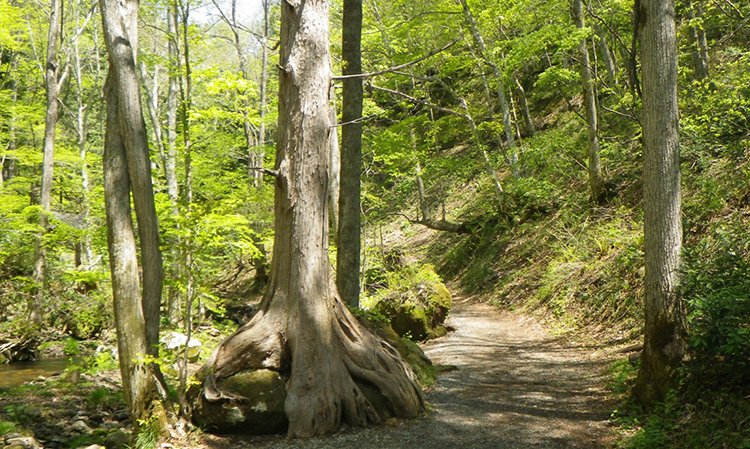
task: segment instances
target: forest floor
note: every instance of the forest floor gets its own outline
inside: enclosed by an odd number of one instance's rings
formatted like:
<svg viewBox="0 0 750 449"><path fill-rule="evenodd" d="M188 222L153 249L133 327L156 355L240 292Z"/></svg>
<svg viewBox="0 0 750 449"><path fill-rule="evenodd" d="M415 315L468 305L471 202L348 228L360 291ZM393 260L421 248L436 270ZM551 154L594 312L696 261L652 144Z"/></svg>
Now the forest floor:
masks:
<svg viewBox="0 0 750 449"><path fill-rule="evenodd" d="M608 421L615 402L607 388L607 369L611 361L611 351L593 344L575 344L568 338L555 337L534 319L523 315L501 311L474 298L457 296L448 323L456 330L443 337L428 342L422 347L435 364L456 367L438 376L437 384L425 393L429 411L423 418L409 421L393 420L383 426L364 429L346 429L333 436L299 440L276 437L201 436L195 447L211 449L248 448L271 449L291 448L304 449L342 448L363 449L434 449L449 448L486 449L543 448L547 449L580 448L592 449L612 447L614 432Z"/></svg>

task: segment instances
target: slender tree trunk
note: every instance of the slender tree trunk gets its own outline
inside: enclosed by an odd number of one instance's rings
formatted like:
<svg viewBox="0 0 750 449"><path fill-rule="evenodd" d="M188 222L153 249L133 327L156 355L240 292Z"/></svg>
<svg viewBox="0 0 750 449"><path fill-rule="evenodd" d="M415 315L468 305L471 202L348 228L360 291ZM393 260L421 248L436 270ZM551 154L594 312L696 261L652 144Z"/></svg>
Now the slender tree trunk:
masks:
<svg viewBox="0 0 750 449"><path fill-rule="evenodd" d="M176 4L170 3L167 8L168 44L169 72L166 102L166 137L164 170L167 186L167 190L171 208L171 215L176 219L179 215L179 198L180 194L177 178L177 119L180 72ZM167 306L166 314L168 322L173 325L180 322L182 307L182 297L179 289L174 285L170 285L167 294ZM182 245L181 238L177 235L170 244L170 256L172 263L170 270L170 274L173 279L182 279L183 277L180 249ZM179 220L175 226L180 229Z"/></svg>
<svg viewBox="0 0 750 449"><path fill-rule="evenodd" d="M488 52L485 43L466 0L459 0L462 6L465 18L470 28L474 43L480 56L492 67L497 84L497 93L501 109L503 126L512 173L515 179L520 177L520 170L518 166L518 152L516 146L511 116L510 105L507 97L504 79L499 67Z"/></svg>
<svg viewBox="0 0 750 449"><path fill-rule="evenodd" d="M536 132L535 128L528 104L525 90L517 78L514 79L519 96L519 101L520 101L525 123L525 125L530 137L534 137Z"/></svg>
<svg viewBox="0 0 750 449"><path fill-rule="evenodd" d="M361 147L362 125L361 120L363 91L361 78L351 78L343 80L342 99L342 125L338 239L336 280L339 292L346 303L353 307L359 307L360 284L359 280L360 266L361 236L360 199L361 191ZM342 75L361 74L361 50L362 0L343 0Z"/></svg>
<svg viewBox="0 0 750 449"><path fill-rule="evenodd" d="M46 272L46 249L43 242L43 236L47 231L49 225L48 216L51 210L51 194L53 178L53 166L56 125L59 118L59 107L58 103L60 67L58 61L57 39L60 32L62 4L62 0L51 0L50 17L45 70L46 96L46 114L43 144L43 156L40 195L40 204L42 208L39 219L40 231L35 247L35 258L33 278L36 285L36 290L30 301L28 312L28 322L34 326L41 327L43 318L43 305L45 292Z"/></svg>
<svg viewBox="0 0 750 449"><path fill-rule="evenodd" d="M699 1L691 1L689 9L689 17L693 23L691 27L692 41L696 48L693 55L693 60L695 73L697 80L702 80L708 77L709 73L709 68L708 49L706 36L702 20L702 8Z"/></svg>
<svg viewBox="0 0 750 449"><path fill-rule="evenodd" d="M162 262L159 247L158 226L153 193L147 134L142 112L136 64L137 41L137 0L100 0L105 41L109 57L109 70L105 86L107 110L104 163L105 195L111 273L120 367L123 380L123 392L134 424L154 416L164 416L165 408L158 393L161 376L157 365L143 362L145 356L157 357L158 353L159 315L162 286ZM139 281L139 271L134 227L131 219L129 191L132 193L138 227L143 278L142 287Z"/></svg>
<svg viewBox="0 0 750 449"><path fill-rule="evenodd" d="M598 122L597 101L588 48L587 39L581 39L579 54L581 59L580 70L587 125L588 143L588 165L589 185L592 202L600 204L605 200L604 184L601 173L600 154L598 135ZM585 28L582 0L573 0L573 19L579 29Z"/></svg>
<svg viewBox="0 0 750 449"><path fill-rule="evenodd" d="M680 254L682 242L679 146L679 117L677 97L677 56L674 0L655 0L642 3L641 17L645 17L640 37L642 52L643 86L644 198L645 305L645 339L643 356L635 387L635 395L648 406L662 399L673 384L675 369L681 362L685 349L683 321L684 313L678 293Z"/></svg>
<svg viewBox="0 0 750 449"><path fill-rule="evenodd" d="M368 382L378 389L390 404L397 416L416 416L423 408L422 395L411 371L390 345L378 339L358 324L339 297L332 281L328 255L328 219L327 190L329 151L329 88L331 81L328 20L328 2L321 0L292 0L281 4L282 19L280 61L279 132L276 155L275 232L270 283L265 298L253 319L220 345L205 366L204 396L208 400L222 400L221 379L243 370L261 368L278 370L291 366L285 405L290 436L307 436L335 432L344 421L356 427L379 420L369 400L365 398L355 380Z"/></svg>
<svg viewBox="0 0 750 449"><path fill-rule="evenodd" d="M338 235L339 217L338 208L340 192L341 157L338 132L337 106L336 97L335 86L331 85L329 97L330 97L330 112L329 114L331 126L330 141L330 162L329 185L329 212L331 219L331 233L334 237L336 247L338 247Z"/></svg>
<svg viewBox="0 0 750 449"><path fill-rule="evenodd" d="M599 46L601 56L606 68L609 81L613 87L618 84L616 66L614 56L607 43L606 36L601 26L598 23L594 28L597 38L596 40Z"/></svg>
<svg viewBox="0 0 750 449"><path fill-rule="evenodd" d="M87 144L86 137L88 133L88 105L84 103L84 98L83 75L78 41L77 38L73 44L74 48L74 74L76 83L77 95L76 127L77 139L81 169L82 212L83 218L87 232L81 243L82 248L82 253L86 255L86 263L90 264L93 258L93 253L91 247L91 239L88 232L89 226L89 177L87 163Z"/></svg>
<svg viewBox="0 0 750 449"><path fill-rule="evenodd" d="M267 127L266 122L268 71L268 60L269 12L269 0L262 0L263 14L263 27L261 55L261 72L260 95L259 117L260 119L257 158L259 166L263 165L265 157L266 133ZM257 171L258 181L258 188L262 187L263 175L263 171Z"/></svg>

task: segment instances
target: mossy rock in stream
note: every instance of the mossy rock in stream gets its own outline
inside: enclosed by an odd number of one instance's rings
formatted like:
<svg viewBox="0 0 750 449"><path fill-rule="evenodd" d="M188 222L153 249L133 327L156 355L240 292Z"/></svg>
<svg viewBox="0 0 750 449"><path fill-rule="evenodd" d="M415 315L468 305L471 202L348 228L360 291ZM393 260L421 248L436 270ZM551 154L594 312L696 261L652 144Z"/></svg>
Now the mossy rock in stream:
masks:
<svg viewBox="0 0 750 449"><path fill-rule="evenodd" d="M390 288L374 297L375 301L371 308L389 319L393 329L399 336L408 338L415 341L420 341L445 335L445 329L443 325L452 305L452 298L450 293L431 266L427 265L417 270L408 266L392 278Z"/></svg>
<svg viewBox="0 0 750 449"><path fill-rule="evenodd" d="M286 394L285 382L278 372L270 370L254 370L241 372L219 381L218 386L222 391L228 392L237 397L235 399L210 402L201 394L194 399L193 422L197 425L212 432L219 433L268 434L284 433L287 429L288 422L284 409Z"/></svg>

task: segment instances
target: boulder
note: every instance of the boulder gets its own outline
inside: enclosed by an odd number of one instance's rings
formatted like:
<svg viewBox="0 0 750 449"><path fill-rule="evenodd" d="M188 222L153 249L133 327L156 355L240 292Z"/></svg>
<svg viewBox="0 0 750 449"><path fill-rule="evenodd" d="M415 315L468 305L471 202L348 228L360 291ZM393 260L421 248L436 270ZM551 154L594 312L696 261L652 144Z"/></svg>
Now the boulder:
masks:
<svg viewBox="0 0 750 449"><path fill-rule="evenodd" d="M131 443L131 435L127 433L120 430L114 430L105 437L104 444L107 449L125 449L129 447Z"/></svg>
<svg viewBox="0 0 750 449"><path fill-rule="evenodd" d="M178 332L168 332L161 340L161 344L166 350L181 353L185 345L187 344L188 359L192 361L196 361L201 351L201 343L198 339L190 337L189 342L187 336Z"/></svg>
<svg viewBox="0 0 750 449"><path fill-rule="evenodd" d="M445 328L442 326L452 305L452 296L443 283L437 282L430 282L416 286L416 291L409 294L393 294L378 301L373 307L376 311L390 319L392 328L399 336L408 338L415 341L420 341L445 335Z"/></svg>
<svg viewBox="0 0 750 449"><path fill-rule="evenodd" d="M193 420L196 425L217 433L274 434L285 432L288 426L288 422L284 409L286 394L285 382L278 372L270 370L254 370L241 372L219 381L217 386L223 391L234 397L233 399L209 402L202 393L194 400Z"/></svg>
<svg viewBox="0 0 750 449"><path fill-rule="evenodd" d="M16 449L43 449L43 447L35 438L27 436L23 436L19 434L10 434L5 437L5 448Z"/></svg>

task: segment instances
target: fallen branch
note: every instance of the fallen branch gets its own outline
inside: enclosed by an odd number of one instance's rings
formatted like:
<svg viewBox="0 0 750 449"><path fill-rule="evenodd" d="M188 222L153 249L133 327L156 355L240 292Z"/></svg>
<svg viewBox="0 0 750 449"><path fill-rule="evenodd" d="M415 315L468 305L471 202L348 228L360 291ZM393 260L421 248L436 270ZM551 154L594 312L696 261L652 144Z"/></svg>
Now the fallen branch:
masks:
<svg viewBox="0 0 750 449"><path fill-rule="evenodd" d="M465 223L455 223L444 220L434 220L429 218L413 219L402 213L394 213L393 215L401 216L403 217L412 224L418 224L434 230L462 234L468 234L472 232L470 230Z"/></svg>

